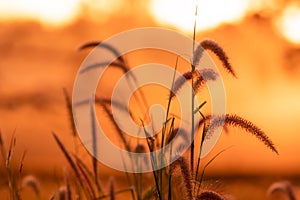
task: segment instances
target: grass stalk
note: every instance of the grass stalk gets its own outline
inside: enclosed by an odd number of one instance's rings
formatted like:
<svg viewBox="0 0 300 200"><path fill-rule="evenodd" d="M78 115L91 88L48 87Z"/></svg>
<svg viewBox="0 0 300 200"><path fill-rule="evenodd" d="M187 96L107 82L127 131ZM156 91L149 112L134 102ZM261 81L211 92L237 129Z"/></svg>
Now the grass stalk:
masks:
<svg viewBox="0 0 300 200"><path fill-rule="evenodd" d="M172 174L169 166L168 182L168 200L171 200L172 198ZM169 133L168 135L170 135L174 133L174 122L175 118L172 118L172 120ZM172 157L172 143L171 141L170 148L170 161ZM175 137L174 135L173 139Z"/></svg>
<svg viewBox="0 0 300 200"><path fill-rule="evenodd" d="M82 173L85 177L85 175L78 164L79 168L78 169L75 163L71 157L69 153L66 149L65 147L58 137L53 131L52 134L56 142L63 153L75 175L78 181L78 182L82 188L84 188L83 190L88 200L89 199L94 199L95 197L93 194L93 193L85 183L86 181L85 182L82 178ZM88 180L87 178L86 180Z"/></svg>
<svg viewBox="0 0 300 200"><path fill-rule="evenodd" d="M93 152L92 161L93 165L94 179L98 192L101 192L101 189L98 178L98 164L97 155L98 151L97 146L97 140L96 123L95 114L94 105L91 100L90 105L91 122L92 134L93 148Z"/></svg>
<svg viewBox="0 0 300 200"><path fill-rule="evenodd" d="M156 164L155 159L153 155L153 146L149 140L151 139L151 136L150 135L146 130L144 126L144 122L141 120L143 128L147 138L147 142L151 157L151 161L152 171L154 179L156 186L158 196L159 200L162 200L162 196L161 189L163 188L160 188L159 181L156 174L155 167L154 167Z"/></svg>
<svg viewBox="0 0 300 200"><path fill-rule="evenodd" d="M192 75L191 82L192 80L192 85L191 98L192 96L191 103L192 104L191 107L192 118L191 131L191 143L190 160L190 166L192 177L194 173L194 137L195 133L194 120L194 99L195 95L193 85L194 87L194 77L195 67L196 67L193 62L191 66L192 68L191 73L192 71ZM198 9L198 5L196 5L195 14L194 24L193 31L193 48L192 50L193 54L193 58L194 60L194 56L196 37L196 33Z"/></svg>

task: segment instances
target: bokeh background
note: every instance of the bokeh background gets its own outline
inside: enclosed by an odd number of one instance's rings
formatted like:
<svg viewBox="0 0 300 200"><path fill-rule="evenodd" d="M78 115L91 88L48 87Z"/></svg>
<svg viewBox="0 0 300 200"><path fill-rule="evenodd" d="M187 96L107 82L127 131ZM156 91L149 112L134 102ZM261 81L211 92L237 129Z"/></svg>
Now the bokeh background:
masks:
<svg viewBox="0 0 300 200"><path fill-rule="evenodd" d="M213 175L253 175L296 176L300 175L299 143L300 117L300 3L295 0L202 0L196 1L166 0L68 0L64 1L14 0L0 0L0 128L6 146L8 146L11 135L16 131L17 145L14 153L16 158L14 162L18 164L23 151L28 150L23 169L28 173L42 174L50 176L61 169L65 161L53 139L50 131L56 131L68 147L72 147L73 143L62 88L64 87L71 93L76 74L88 51L77 52L77 48L86 41L102 40L122 31L137 28L150 26L170 28L192 37L195 9L195 4L199 6L197 20L197 42L207 37L216 40L226 50L239 79L234 79L225 73L223 77L226 89L228 113L235 113L248 119L258 126L268 134L279 150L279 155L274 154L252 136L240 130L230 129L230 135L223 134L211 155L231 145L235 145L216 159L206 173ZM212 56L220 67L222 65Z"/></svg>

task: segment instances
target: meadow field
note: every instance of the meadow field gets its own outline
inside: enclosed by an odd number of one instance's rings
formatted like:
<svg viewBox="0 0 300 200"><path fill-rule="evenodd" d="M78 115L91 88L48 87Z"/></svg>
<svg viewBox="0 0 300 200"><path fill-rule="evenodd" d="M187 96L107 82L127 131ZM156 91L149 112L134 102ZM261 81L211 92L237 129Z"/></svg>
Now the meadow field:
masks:
<svg viewBox="0 0 300 200"><path fill-rule="evenodd" d="M299 41L287 37L275 20L286 11L278 9L294 5L294 1L258 10L247 11L239 20L223 22L210 27L194 30L194 12L191 16L192 22L189 31L181 26L164 22L152 12L146 10L148 3L136 3L121 8L115 5L117 12L112 9L101 12L84 7L78 16L70 21L57 25L50 24L38 17L29 19L0 17L0 195L0 199L243 199L300 199L300 161L298 157L299 150L300 88L300 53ZM140 128L138 133L149 137L140 140L126 135L112 118L112 105L116 106L120 114L125 109L112 99L114 87L124 74L146 63L158 63L166 65L172 70L178 70L185 79L180 79L170 72L169 77L172 90L154 85L144 86L135 91L127 108L132 119ZM145 27L166 28L192 39L201 44L201 49L195 43L192 61L195 65L190 65L183 57L165 52L148 49L130 52L121 56L117 53L119 46L101 45L100 41L127 30ZM100 130L96 128L97 121L102 127L111 142L125 151L136 153L147 153L162 149L174 140L174 146L171 145L170 155L175 154L185 147L185 142L191 142L187 150L170 165L148 172L140 173L120 172L98 161L92 154L102 155L103 148L92 142ZM82 68L91 54L97 48L117 56L97 86L95 103L90 104L89 98L75 103L73 95L77 75L85 72ZM211 93L207 84L220 78L224 85L226 112L222 115L213 115ZM180 100L176 99L176 95L187 95L189 109L194 110L190 115L193 122L189 127L194 127L194 123L200 123L198 128L180 132L179 124L182 112L175 106L180 106ZM92 112L86 130L89 139L85 140L78 131L80 127L73 115L72 109L83 106ZM151 157L142 164L131 158L123 165L133 166L135 171L143 171L144 167L155 168L164 161ZM225 125L216 144L207 156L199 158L209 137ZM146 115L154 104L162 105L166 111L166 115L153 117ZM198 68L196 64L207 55L217 68ZM87 70L90 76L100 69L107 57L98 56L96 65ZM158 135L152 136L146 126L152 123L154 127L161 122L162 128ZM122 101L126 92L117 94ZM200 104L195 106L192 99L196 98ZM147 76L159 77L159 72ZM104 154L113 157L108 149ZM187 85L197 93L191 93ZM121 122L129 120L122 117Z"/></svg>

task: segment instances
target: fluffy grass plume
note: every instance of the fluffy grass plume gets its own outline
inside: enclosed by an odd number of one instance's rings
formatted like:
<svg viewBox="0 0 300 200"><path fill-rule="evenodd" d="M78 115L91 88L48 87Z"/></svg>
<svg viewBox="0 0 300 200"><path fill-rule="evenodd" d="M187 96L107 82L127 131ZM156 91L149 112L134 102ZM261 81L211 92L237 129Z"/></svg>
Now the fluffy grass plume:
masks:
<svg viewBox="0 0 300 200"><path fill-rule="evenodd" d="M38 198L40 197L40 193L41 189L40 184L38 180L35 176L29 175L25 176L22 180L22 184L21 182L22 188L30 187Z"/></svg>
<svg viewBox="0 0 300 200"><path fill-rule="evenodd" d="M214 132L217 128L224 126L232 126L241 128L255 136L261 141L269 148L277 154L278 154L278 152L274 144L273 143L265 133L251 122L243 118L236 115L225 114L227 115L214 116L210 116L210 126L205 136L206 139L210 137Z"/></svg>
<svg viewBox="0 0 300 200"><path fill-rule="evenodd" d="M296 200L296 198L294 192L294 191L290 182L288 181L284 181L280 182L276 182L271 185L268 190L267 193L268 196L272 196L274 193L279 192L283 192L287 196L289 200Z"/></svg>
<svg viewBox="0 0 300 200"><path fill-rule="evenodd" d="M171 168L171 174L173 173L176 167L179 167L181 172L181 176L184 182L186 193L186 199L190 200L193 199L192 188L191 178L191 174L189 168L187 159L181 156L177 160L172 163Z"/></svg>
<svg viewBox="0 0 300 200"><path fill-rule="evenodd" d="M225 200L225 198L223 196L216 192L211 190L206 190L201 192L199 192L201 193L197 195L196 200Z"/></svg>
<svg viewBox="0 0 300 200"><path fill-rule="evenodd" d="M229 61L228 57L226 53L223 49L218 43L213 40L209 39L205 39L207 40L203 40L194 52L193 65L196 66L198 65L203 55L204 50L209 50L213 52L219 59L222 63L225 69L231 74L235 77L236 77L236 75Z"/></svg>
<svg viewBox="0 0 300 200"><path fill-rule="evenodd" d="M196 93L198 92L200 87L206 83L207 81L212 80L212 81L216 80L218 75L214 70L209 68L205 68L205 69L198 70L200 69L195 69L194 74L194 80L193 87L194 93ZM174 84L173 91L171 94L172 99L175 95L182 87L187 81L192 79L193 75L193 72L189 71L188 71L178 78L176 79Z"/></svg>

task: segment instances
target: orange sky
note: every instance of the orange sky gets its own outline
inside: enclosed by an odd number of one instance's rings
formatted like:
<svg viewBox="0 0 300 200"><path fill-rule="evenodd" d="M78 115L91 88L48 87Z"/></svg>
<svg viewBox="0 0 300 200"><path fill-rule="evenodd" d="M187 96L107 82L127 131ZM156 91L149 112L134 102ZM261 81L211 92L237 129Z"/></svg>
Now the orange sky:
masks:
<svg viewBox="0 0 300 200"><path fill-rule="evenodd" d="M0 42L0 97L0 125L6 145L15 127L17 131L17 144L16 157L21 156L22 150L27 149L27 170L43 167L46 172L52 172L63 159L50 133L55 130L68 146L72 146L66 108L65 110L62 87L67 87L68 91L72 90L74 79L81 63L88 52L76 52L75 49L81 44L90 40L101 40L121 31L132 28L148 26L158 26L187 31L186 28L158 16L154 17L151 10L144 12L144 8L150 8L147 4L132 0L122 14L118 14L122 6L115 0L112 5L105 5L109 1L104 1L98 6L102 13L86 7L80 11L80 17L74 21L66 19L73 14L63 14L66 20L64 24L57 24L61 19L53 19L51 13L46 16L33 10L18 10L16 5L5 5L13 10L3 14L5 2L0 0ZM220 173L234 171L242 173L248 173L256 171L270 172L270 168L275 172L299 174L300 161L297 156L300 151L298 147L300 114L300 59L298 39L293 39L287 34L299 31L295 28L291 31L282 29L294 20L288 20L288 24L284 23L286 16L298 17L297 12L291 11L287 15L285 9L269 3L270 7L266 7L257 13L254 8L247 14L242 13L243 20L236 18L218 27L219 23L207 30L202 29L197 35L198 41L202 38L211 38L219 42L227 52L238 75L238 79L233 79L224 73L224 77L227 96L228 113L235 113L244 117L255 123L268 134L278 148L280 155L276 155L267 149L251 135L233 128L229 136L223 135L216 148L215 152L231 145L236 145L216 160L210 167L211 172L216 170ZM35 22L17 21L25 16L30 14L32 18L49 22L53 25L39 24ZM80 7L74 6L69 12L62 6L62 13L77 11ZM287 10L297 6L293 4L286 6ZM48 10L59 10L59 5ZM28 13L18 16L14 13L20 13ZM147 55L143 58L147 61Z"/></svg>

